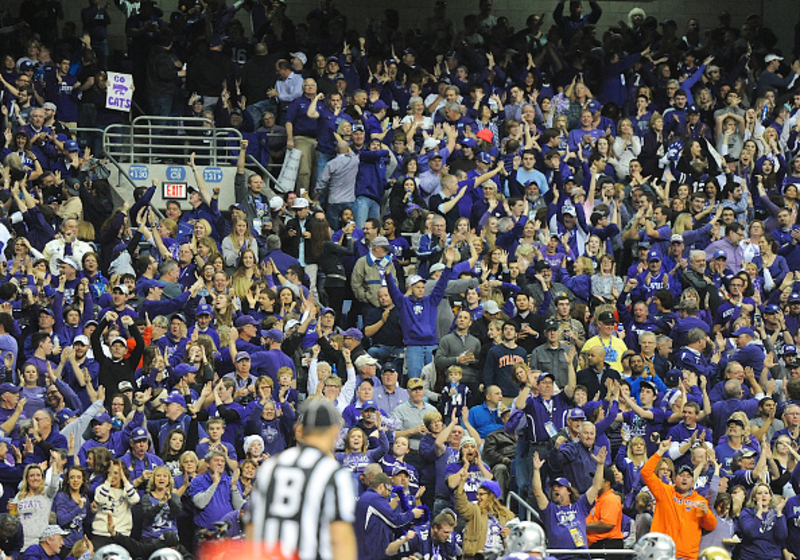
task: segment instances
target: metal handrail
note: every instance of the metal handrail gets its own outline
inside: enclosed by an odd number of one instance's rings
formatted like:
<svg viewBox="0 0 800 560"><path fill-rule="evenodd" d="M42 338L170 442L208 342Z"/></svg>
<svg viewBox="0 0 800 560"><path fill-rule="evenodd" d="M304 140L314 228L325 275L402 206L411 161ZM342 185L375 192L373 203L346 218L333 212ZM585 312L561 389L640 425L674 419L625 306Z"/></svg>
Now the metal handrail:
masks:
<svg viewBox="0 0 800 560"><path fill-rule="evenodd" d="M208 146L202 146L203 152L200 156L209 158L214 166L223 163L218 160L238 156L239 145L242 139L241 132L236 129L227 127L215 127L211 120L201 117L177 117L144 115L135 118L130 125L114 124L103 130L103 142L107 153L113 153L116 160L128 163L152 163L153 158L163 158L168 159L187 154L187 149L191 149L191 145L187 145L187 139L193 138L190 132L211 132L211 136L203 136L202 139L210 142ZM224 161L228 165L234 165L234 161Z"/></svg>
<svg viewBox="0 0 800 560"><path fill-rule="evenodd" d="M530 521L532 516L537 522L541 524L542 522L541 516L539 514L527 501L515 492L509 491L507 496L506 503L506 507L511 510L512 499L520 505L527 511L528 515L526 520Z"/></svg>
<svg viewBox="0 0 800 560"><path fill-rule="evenodd" d="M636 554L636 551L632 549L549 549L548 547L547 552L549 555L560 554L567 554L577 556L581 556L585 555L591 557L622 555L630 556Z"/></svg>

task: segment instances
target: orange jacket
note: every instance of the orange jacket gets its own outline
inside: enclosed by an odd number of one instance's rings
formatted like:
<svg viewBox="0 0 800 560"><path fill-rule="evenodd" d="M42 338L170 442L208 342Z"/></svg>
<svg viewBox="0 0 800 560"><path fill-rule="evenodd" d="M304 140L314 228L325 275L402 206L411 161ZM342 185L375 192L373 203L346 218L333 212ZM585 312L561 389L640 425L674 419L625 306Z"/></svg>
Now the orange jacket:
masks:
<svg viewBox="0 0 800 560"><path fill-rule="evenodd" d="M707 508L707 512L703 513L699 506L703 501L708 506L707 500L694 490L686 497L676 491L673 485L662 482L655 474L655 468L661 456L654 453L641 469L641 477L655 498L656 502L651 528L651 532L659 532L670 536L676 544L677 557L692 560L698 558L700 539L702 535L702 529L710 531L716 527L717 520L711 507Z"/></svg>
<svg viewBox="0 0 800 560"><path fill-rule="evenodd" d="M587 525L593 523L601 522L614 526L610 531L603 533L591 533L587 532L588 543L590 546L601 540L614 539L624 539L621 527L623 512L622 504L617 494L610 490L598 496L592 509L586 520Z"/></svg>

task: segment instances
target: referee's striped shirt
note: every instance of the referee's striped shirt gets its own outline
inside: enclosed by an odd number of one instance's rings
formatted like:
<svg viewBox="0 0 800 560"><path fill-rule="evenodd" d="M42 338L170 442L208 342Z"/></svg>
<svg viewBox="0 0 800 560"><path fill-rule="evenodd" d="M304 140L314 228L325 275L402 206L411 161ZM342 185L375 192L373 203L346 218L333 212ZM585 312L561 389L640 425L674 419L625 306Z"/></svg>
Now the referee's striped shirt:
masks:
<svg viewBox="0 0 800 560"><path fill-rule="evenodd" d="M333 556L331 544L330 524L336 521L355 522L356 495L351 471L342 467L335 459L312 447L299 445L267 460L259 469L252 494L251 518L254 541L263 543L264 549L274 549L278 545L284 558L297 557L301 560L331 560Z"/></svg>

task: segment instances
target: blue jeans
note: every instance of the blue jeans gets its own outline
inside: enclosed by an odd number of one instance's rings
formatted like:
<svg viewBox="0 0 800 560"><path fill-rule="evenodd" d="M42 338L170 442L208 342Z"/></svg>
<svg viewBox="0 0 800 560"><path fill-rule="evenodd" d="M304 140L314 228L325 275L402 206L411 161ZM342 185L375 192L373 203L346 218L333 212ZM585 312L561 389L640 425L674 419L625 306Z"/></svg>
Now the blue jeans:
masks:
<svg viewBox="0 0 800 560"><path fill-rule="evenodd" d="M433 356L432 352L438 347L434 345L424 345L420 346L408 346L406 349L406 366L409 379L415 378L419 378L421 375L422 368L433 360Z"/></svg>
<svg viewBox="0 0 800 560"><path fill-rule="evenodd" d="M326 218L331 228L335 231L342 228L345 224L339 224L339 217L344 208L348 208L353 210L353 203L346 202L348 203L330 203L327 205Z"/></svg>
<svg viewBox="0 0 800 560"><path fill-rule="evenodd" d="M380 207L379 203L370 198L361 196L356 198L354 210L354 217L357 228L363 228L364 225L367 219L372 218L380 219Z"/></svg>
<svg viewBox="0 0 800 560"><path fill-rule="evenodd" d="M385 345L376 345L370 347L368 351L369 355L378 360L382 364L393 361L402 356L403 354L403 347L396 347Z"/></svg>
<svg viewBox="0 0 800 560"><path fill-rule="evenodd" d="M250 115L253 120L254 126L257 129L261 124L261 120L265 112L269 111L275 114L277 120L277 109L278 103L271 98L269 98L252 104L247 105L246 110Z"/></svg>

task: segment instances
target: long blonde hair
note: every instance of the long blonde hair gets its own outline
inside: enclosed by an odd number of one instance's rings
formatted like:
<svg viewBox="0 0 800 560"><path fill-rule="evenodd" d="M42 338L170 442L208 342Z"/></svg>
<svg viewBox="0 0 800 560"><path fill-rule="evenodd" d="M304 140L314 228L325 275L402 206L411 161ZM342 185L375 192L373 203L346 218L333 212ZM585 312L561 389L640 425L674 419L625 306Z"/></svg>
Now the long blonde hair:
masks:
<svg viewBox="0 0 800 560"><path fill-rule="evenodd" d="M44 493L46 484L45 483L45 472L39 464L33 464L33 463L26 466L24 472L22 481L19 492L17 496L17 500L23 499L31 495L40 495ZM27 479L30 471L34 469L38 469L42 475L42 485L41 489L38 493L34 494L29 487Z"/></svg>

